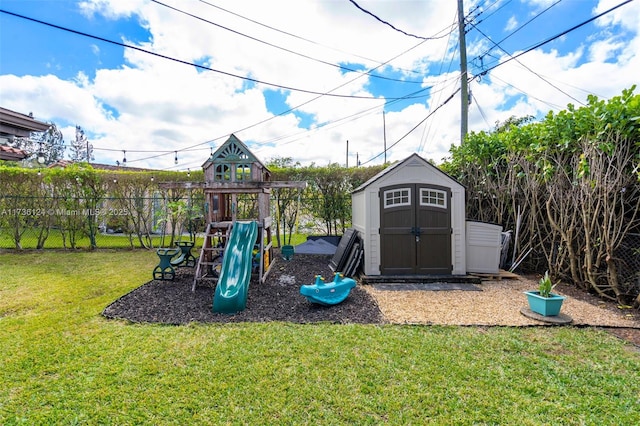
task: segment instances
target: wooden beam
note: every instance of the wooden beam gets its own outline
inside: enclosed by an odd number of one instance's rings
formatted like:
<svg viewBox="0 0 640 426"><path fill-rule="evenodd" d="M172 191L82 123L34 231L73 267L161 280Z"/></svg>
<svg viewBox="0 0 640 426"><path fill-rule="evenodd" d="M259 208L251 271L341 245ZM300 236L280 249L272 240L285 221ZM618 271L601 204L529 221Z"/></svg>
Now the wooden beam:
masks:
<svg viewBox="0 0 640 426"><path fill-rule="evenodd" d="M203 182L160 182L158 184L159 188L164 189L203 189L206 183Z"/></svg>
<svg viewBox="0 0 640 426"><path fill-rule="evenodd" d="M270 188L296 188L303 189L307 187L307 182L305 181L273 181L269 182L264 182L268 184Z"/></svg>
<svg viewBox="0 0 640 426"><path fill-rule="evenodd" d="M232 193L238 193L245 192L250 193L265 192L273 188L296 188L303 189L307 187L307 182L301 181L269 181L265 182L178 182L162 182L158 184L161 189L204 189L210 191Z"/></svg>

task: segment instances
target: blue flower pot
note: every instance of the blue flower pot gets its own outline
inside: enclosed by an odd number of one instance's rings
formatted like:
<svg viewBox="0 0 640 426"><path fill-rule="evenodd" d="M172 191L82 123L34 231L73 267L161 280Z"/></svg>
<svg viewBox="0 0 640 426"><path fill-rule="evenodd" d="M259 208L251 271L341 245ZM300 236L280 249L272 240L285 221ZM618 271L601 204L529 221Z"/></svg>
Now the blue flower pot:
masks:
<svg viewBox="0 0 640 426"><path fill-rule="evenodd" d="M544 316L558 316L560 312L563 302L566 297L551 293L551 297L546 298L539 295L539 291L527 291L526 293L530 310Z"/></svg>

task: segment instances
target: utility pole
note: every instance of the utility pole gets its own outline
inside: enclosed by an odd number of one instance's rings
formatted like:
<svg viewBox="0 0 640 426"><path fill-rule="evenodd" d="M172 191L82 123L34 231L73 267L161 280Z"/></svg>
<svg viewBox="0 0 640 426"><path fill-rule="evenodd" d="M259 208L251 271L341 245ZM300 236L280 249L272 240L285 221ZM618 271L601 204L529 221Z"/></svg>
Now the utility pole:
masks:
<svg viewBox="0 0 640 426"><path fill-rule="evenodd" d="M384 147L384 164L388 163L387 162L387 152L386 133L386 127L385 112L383 109L383 127Z"/></svg>
<svg viewBox="0 0 640 426"><path fill-rule="evenodd" d="M347 139L346 144L346 168L350 167L348 165L349 149L349 142Z"/></svg>
<svg viewBox="0 0 640 426"><path fill-rule="evenodd" d="M460 57L461 83L461 143L463 142L468 130L468 104L469 100L468 89L467 59L466 52L466 42L464 16L463 0L458 0L458 19L459 35Z"/></svg>

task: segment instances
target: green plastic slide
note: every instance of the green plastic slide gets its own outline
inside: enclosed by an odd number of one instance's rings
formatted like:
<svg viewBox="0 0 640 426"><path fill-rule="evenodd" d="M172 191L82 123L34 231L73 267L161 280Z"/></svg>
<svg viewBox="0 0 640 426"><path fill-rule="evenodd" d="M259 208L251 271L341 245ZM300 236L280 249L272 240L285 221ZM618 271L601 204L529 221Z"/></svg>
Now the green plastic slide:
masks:
<svg viewBox="0 0 640 426"><path fill-rule="evenodd" d="M215 291L213 302L213 311L223 313L235 313L245 309L252 268L252 253L256 240L258 232L257 222L240 222L236 221L233 226L230 237L225 248L220 275Z"/></svg>

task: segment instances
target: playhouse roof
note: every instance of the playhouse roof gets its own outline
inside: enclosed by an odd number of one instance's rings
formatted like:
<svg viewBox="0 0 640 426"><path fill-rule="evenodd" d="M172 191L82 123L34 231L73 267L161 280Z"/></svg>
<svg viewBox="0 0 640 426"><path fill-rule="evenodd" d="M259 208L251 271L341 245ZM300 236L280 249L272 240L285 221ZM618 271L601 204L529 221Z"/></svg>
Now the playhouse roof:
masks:
<svg viewBox="0 0 640 426"><path fill-rule="evenodd" d="M415 153L405 159L383 170L352 191L352 193L360 192L375 182L381 179L393 171L402 167L409 165L415 165L419 164L432 169L445 176L452 181L459 185L464 186L454 178Z"/></svg>
<svg viewBox="0 0 640 426"><path fill-rule="evenodd" d="M246 162L253 163L258 163L264 170L268 171L268 169L250 150L244 143L233 134L232 133L229 137L205 162L201 167L205 168L212 163L242 163Z"/></svg>

